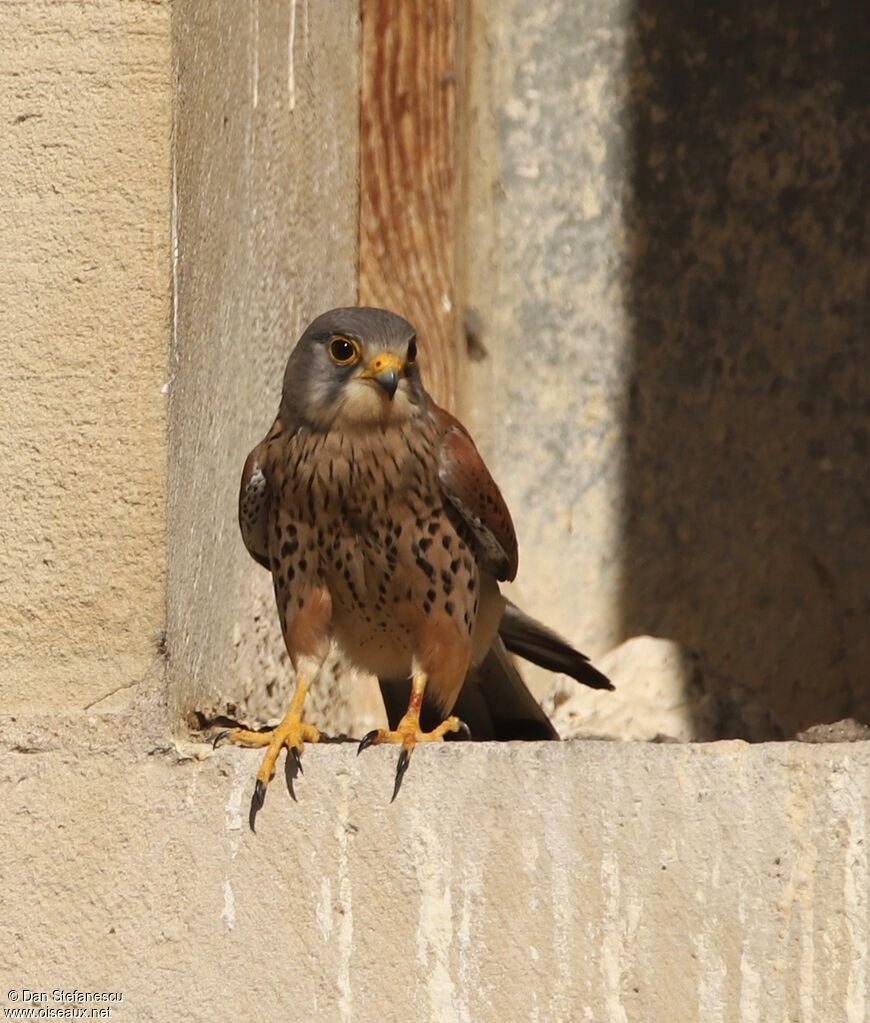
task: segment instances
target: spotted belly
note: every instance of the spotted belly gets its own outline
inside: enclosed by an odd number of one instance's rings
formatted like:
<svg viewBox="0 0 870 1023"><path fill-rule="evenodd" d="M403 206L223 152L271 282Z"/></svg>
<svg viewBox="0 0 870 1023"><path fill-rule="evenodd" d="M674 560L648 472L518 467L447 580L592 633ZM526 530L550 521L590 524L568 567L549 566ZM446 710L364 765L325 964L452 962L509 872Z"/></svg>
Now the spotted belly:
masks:
<svg viewBox="0 0 870 1023"><path fill-rule="evenodd" d="M466 544L446 518L437 517L437 527L408 537L395 528L346 537L324 570L324 578L332 598L333 612L332 625L334 638L355 664L383 678L403 678L411 673L414 654L425 640L428 622L450 619L455 626L456 642L470 642L477 618L480 580L477 564Z"/></svg>
<svg viewBox="0 0 870 1023"><path fill-rule="evenodd" d="M273 488L281 494L276 530L271 537L276 591L286 633L310 591L324 585L329 592L331 608L330 634L355 664L384 678L403 678L411 672L415 655L438 644L464 649L472 646L477 635L482 579L475 551L475 540L462 516L445 501L432 454L436 438L424 429L388 431L358 436L351 443L341 436L302 437L273 471ZM296 460L315 459L318 467L311 473L298 471Z"/></svg>

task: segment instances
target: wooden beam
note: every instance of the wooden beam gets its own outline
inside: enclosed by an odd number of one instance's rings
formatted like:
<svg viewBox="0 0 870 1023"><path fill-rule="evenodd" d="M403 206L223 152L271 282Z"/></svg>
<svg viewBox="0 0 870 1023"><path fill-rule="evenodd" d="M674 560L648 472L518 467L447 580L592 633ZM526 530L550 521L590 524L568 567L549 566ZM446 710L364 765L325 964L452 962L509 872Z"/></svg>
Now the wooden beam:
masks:
<svg viewBox="0 0 870 1023"><path fill-rule="evenodd" d="M362 57L360 165L359 303L389 308L405 317L417 327L425 385L438 402L455 404L461 328L457 275L461 162L459 145L462 37L465 21L464 0L362 0Z"/></svg>

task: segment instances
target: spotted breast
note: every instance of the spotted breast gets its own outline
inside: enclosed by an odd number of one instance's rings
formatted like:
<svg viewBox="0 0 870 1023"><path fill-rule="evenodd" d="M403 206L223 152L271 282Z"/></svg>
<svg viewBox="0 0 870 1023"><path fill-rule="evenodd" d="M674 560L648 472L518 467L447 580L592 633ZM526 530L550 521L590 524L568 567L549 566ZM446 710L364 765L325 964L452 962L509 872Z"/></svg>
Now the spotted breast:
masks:
<svg viewBox="0 0 870 1023"><path fill-rule="evenodd" d="M270 518L269 554L283 628L313 588L325 585L331 597L333 636L355 664L381 677L398 678L410 675L414 653L424 640L427 622L447 618L456 628L452 641L466 648L465 669L478 647L482 656L497 625L497 615L484 637L477 628L481 583L469 525L446 499L438 476L440 431L431 415L381 431L315 434L302 430L269 449L274 453L264 468L272 492L279 496L277 514Z"/></svg>

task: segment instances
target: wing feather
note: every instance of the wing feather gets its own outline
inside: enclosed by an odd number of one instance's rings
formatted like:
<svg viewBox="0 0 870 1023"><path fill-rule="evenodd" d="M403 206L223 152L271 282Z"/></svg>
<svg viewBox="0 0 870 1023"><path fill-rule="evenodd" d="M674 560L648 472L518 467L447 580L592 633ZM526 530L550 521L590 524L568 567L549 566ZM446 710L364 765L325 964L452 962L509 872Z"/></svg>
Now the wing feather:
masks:
<svg viewBox="0 0 870 1023"><path fill-rule="evenodd" d="M433 414L443 431L439 453L439 480L446 498L465 521L475 538L484 567L493 573L498 580L512 580L517 575L518 553L517 541L510 513L499 489L489 472L471 437L458 420L433 403Z"/></svg>
<svg viewBox="0 0 870 1023"><path fill-rule="evenodd" d="M238 507L239 523L243 540L250 556L265 568L270 569L269 555L268 520L271 508L271 498L268 479L265 469L269 443L283 432L283 425L278 417L264 440L249 453L244 465L240 487Z"/></svg>

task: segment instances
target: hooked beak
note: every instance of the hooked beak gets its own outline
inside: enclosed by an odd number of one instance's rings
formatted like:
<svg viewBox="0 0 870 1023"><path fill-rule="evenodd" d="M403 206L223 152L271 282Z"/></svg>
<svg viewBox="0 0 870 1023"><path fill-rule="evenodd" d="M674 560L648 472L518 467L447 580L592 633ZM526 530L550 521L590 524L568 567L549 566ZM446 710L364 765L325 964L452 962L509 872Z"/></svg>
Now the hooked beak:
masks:
<svg viewBox="0 0 870 1023"><path fill-rule="evenodd" d="M398 356L392 353L381 353L373 358L365 369L359 376L364 379L370 379L381 387L389 399L393 398L398 386L400 374L404 367L403 360Z"/></svg>

